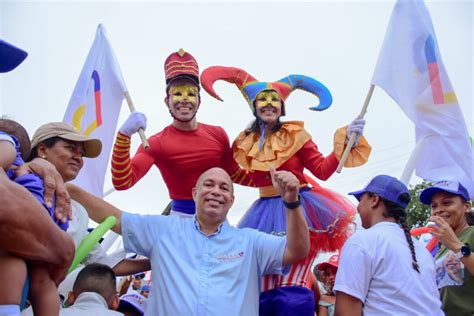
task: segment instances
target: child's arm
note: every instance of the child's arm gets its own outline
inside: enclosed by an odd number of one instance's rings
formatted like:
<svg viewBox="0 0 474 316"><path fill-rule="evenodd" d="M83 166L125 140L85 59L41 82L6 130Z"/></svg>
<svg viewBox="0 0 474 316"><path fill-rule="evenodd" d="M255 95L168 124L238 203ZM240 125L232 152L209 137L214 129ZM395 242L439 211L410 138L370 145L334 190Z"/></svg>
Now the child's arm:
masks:
<svg viewBox="0 0 474 316"><path fill-rule="evenodd" d="M60 306L59 296L57 290L55 283L51 278L46 264L32 262L28 262L29 288L29 299L32 304L34 315L43 316L58 315Z"/></svg>
<svg viewBox="0 0 474 316"><path fill-rule="evenodd" d="M14 142L12 138L7 135L3 134L0 134L0 167L5 170L9 169L15 160L16 158L16 151Z"/></svg>

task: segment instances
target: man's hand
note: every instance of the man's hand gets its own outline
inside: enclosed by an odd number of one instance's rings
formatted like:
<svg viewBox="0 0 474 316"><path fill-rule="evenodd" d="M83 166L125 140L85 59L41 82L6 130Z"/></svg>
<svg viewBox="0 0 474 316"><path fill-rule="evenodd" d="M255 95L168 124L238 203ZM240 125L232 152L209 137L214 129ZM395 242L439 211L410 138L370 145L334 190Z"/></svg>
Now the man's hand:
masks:
<svg viewBox="0 0 474 316"><path fill-rule="evenodd" d="M286 171L277 171L271 166L269 169L272 179L273 185L284 201L290 203L298 201L299 186L299 182L297 178L293 173Z"/></svg>
<svg viewBox="0 0 474 316"><path fill-rule="evenodd" d="M53 196L56 195L56 200L55 217L63 223L65 223L67 219L72 219L72 210L70 202L70 197L66 189L65 185L61 176L53 164L44 159L36 158L31 161L20 166L15 171L15 175L18 177L25 174L30 173L36 174L42 178L44 183L44 199L47 206L52 207Z"/></svg>
<svg viewBox="0 0 474 316"><path fill-rule="evenodd" d="M120 127L119 131L123 134L130 137L134 134L140 129L146 130L147 122L146 116L143 113L134 111L129 116L122 126Z"/></svg>

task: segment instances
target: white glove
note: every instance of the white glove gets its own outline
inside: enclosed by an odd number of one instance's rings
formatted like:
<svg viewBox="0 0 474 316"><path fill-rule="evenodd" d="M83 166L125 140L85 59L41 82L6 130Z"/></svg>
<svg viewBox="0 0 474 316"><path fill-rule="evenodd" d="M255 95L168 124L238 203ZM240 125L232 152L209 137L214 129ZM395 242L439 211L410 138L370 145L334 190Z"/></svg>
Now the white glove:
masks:
<svg viewBox="0 0 474 316"><path fill-rule="evenodd" d="M355 118L349 125L347 129L346 140L347 142L349 139L351 134L354 132L356 133L356 137L355 140L354 145L358 144L358 142L360 138L363 134L364 128L366 122L365 120L360 118Z"/></svg>
<svg viewBox="0 0 474 316"><path fill-rule="evenodd" d="M144 130L146 130L147 121L146 117L143 113L134 111L136 112L132 112L124 123L119 130L121 133L125 135L130 137L134 134L141 128Z"/></svg>

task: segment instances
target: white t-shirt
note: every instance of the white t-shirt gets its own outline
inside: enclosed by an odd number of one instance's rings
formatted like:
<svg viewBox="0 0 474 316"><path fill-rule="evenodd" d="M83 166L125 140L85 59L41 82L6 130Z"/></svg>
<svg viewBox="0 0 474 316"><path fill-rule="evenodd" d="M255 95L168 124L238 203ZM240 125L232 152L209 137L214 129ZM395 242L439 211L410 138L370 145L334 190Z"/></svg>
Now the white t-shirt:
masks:
<svg viewBox="0 0 474 316"><path fill-rule="evenodd" d="M430 254L421 243L413 239L417 259L420 269L420 274L413 269L411 253L404 232L398 224L389 222L380 222L369 229L358 231L348 239L342 249L334 289L355 297L363 302L363 315L445 315L441 310L441 304L435 280L435 270L434 261Z"/></svg>

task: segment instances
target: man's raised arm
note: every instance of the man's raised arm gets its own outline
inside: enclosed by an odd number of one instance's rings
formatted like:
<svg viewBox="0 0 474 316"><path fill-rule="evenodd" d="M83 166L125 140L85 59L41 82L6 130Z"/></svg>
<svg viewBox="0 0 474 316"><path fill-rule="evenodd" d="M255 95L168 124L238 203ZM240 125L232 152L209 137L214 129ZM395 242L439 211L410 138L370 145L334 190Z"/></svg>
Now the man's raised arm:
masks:
<svg viewBox="0 0 474 316"><path fill-rule="evenodd" d="M304 258L308 253L310 248L309 233L308 226L304 217L299 199L299 182L295 175L290 172L284 171L275 171L272 167L270 171L272 178L273 185L280 194L285 204L286 210L287 233L286 231L287 241L283 261L284 266L294 263Z"/></svg>
<svg viewBox="0 0 474 316"><path fill-rule="evenodd" d="M101 199L89 193L75 185L68 183L66 187L72 199L73 199L82 205L87 211L91 219L98 223L102 223L107 217L111 216L115 216L117 219L116 225L111 229L118 234L121 234L121 225L122 211L112 205Z"/></svg>

